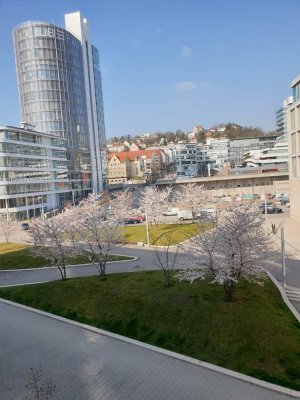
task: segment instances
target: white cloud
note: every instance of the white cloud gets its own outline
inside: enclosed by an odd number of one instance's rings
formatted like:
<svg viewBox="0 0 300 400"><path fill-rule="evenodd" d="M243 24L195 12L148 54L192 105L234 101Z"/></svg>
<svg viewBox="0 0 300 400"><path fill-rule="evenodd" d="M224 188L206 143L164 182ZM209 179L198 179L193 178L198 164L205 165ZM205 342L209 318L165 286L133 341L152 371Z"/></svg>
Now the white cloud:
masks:
<svg viewBox="0 0 300 400"><path fill-rule="evenodd" d="M178 82L175 86L177 90L182 91L192 91L196 89L197 88L197 84L191 81L185 81L181 82Z"/></svg>
<svg viewBox="0 0 300 400"><path fill-rule="evenodd" d="M181 49L181 53L182 57L187 58L192 56L192 51L191 47L187 46L182 46Z"/></svg>

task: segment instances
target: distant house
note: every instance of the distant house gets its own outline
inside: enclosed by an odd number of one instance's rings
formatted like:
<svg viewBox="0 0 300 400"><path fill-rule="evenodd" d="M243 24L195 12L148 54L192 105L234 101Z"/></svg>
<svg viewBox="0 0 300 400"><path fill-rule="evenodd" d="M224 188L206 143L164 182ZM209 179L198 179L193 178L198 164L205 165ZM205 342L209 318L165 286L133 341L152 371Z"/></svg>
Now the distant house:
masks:
<svg viewBox="0 0 300 400"><path fill-rule="evenodd" d="M192 130L194 134L198 134L204 131L204 130L203 126L199 125L195 125L193 128L193 130Z"/></svg>
<svg viewBox="0 0 300 400"><path fill-rule="evenodd" d="M143 179L154 180L162 176L166 168L166 154L160 149L148 149L144 150L127 151L116 153L108 153L108 184L125 183L129 180L134 181L136 177L138 180Z"/></svg>
<svg viewBox="0 0 300 400"><path fill-rule="evenodd" d="M139 179L144 177L142 158L132 152L128 151L129 152L108 153L108 184L126 183L130 180L131 182L135 178L139 178Z"/></svg>
<svg viewBox="0 0 300 400"><path fill-rule="evenodd" d="M133 142L130 146L129 149L131 151L135 151L139 150L139 146Z"/></svg>

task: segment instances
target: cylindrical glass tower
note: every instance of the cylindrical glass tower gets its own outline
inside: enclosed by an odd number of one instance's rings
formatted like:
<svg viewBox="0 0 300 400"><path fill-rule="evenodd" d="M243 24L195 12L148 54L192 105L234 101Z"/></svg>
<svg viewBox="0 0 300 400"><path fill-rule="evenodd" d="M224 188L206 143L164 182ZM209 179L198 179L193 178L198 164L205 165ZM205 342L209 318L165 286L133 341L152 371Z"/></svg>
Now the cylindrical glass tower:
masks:
<svg viewBox="0 0 300 400"><path fill-rule="evenodd" d="M36 130L56 135L67 140L68 169L73 191L79 197L92 190L97 191L101 190L102 184L102 169L101 150L105 148L105 136L101 81L97 50L93 48L94 57L89 61L88 45L92 48L88 41L69 31L47 23L39 22L26 22L14 30L14 42L22 121L34 125ZM87 22L77 13L65 15L71 25L82 26Z"/></svg>

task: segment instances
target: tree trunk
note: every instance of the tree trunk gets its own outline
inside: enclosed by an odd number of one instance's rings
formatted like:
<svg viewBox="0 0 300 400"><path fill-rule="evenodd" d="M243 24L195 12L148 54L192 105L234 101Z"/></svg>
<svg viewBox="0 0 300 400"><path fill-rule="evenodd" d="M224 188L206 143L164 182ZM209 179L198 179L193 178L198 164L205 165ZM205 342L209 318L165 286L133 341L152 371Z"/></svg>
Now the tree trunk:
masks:
<svg viewBox="0 0 300 400"><path fill-rule="evenodd" d="M226 284L225 282L224 287L224 288L226 296L226 301L231 302L235 301L234 300L234 291L235 285L231 283L232 284Z"/></svg>
<svg viewBox="0 0 300 400"><path fill-rule="evenodd" d="M106 260L105 262L99 263L99 265L97 269L99 273L100 277L100 279L104 279L106 275Z"/></svg>
<svg viewBox="0 0 300 400"><path fill-rule="evenodd" d="M63 280L67 280L66 271L66 267L64 266L59 266L58 264L58 268L61 275L61 279Z"/></svg>

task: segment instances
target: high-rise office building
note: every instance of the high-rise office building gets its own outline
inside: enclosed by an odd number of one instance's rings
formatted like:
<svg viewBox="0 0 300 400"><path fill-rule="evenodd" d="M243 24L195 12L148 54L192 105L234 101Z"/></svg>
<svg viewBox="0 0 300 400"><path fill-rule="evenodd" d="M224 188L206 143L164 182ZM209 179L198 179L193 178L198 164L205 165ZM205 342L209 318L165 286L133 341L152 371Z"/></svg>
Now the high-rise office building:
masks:
<svg viewBox="0 0 300 400"><path fill-rule="evenodd" d="M90 42L87 23L86 19L81 17L79 12L65 14L65 29L49 23L39 22L25 22L14 30L14 42L22 121L34 125L36 130L66 139L68 166L68 179L70 180L73 196L79 198L91 191L97 192L102 190L106 175L106 145L100 68L98 51Z"/></svg>
<svg viewBox="0 0 300 400"><path fill-rule="evenodd" d="M71 189L70 183L67 176L68 171L67 167L66 140L57 137L57 136L39 132L32 130L29 126L25 125L21 128L8 126L0 126L0 213L9 213L14 215L20 220L34 217L57 207L67 199Z"/></svg>
<svg viewBox="0 0 300 400"><path fill-rule="evenodd" d="M287 135L287 109L293 102L293 96L289 96L288 98L283 101L283 105L282 106L276 113L276 122L277 130L278 135Z"/></svg>
<svg viewBox="0 0 300 400"><path fill-rule="evenodd" d="M291 87L293 90L293 103L288 107L287 114L288 141L289 159L289 168L290 190L290 194L291 206L290 213L291 217L300 220L300 206L299 208L300 200L300 74L291 82Z"/></svg>

